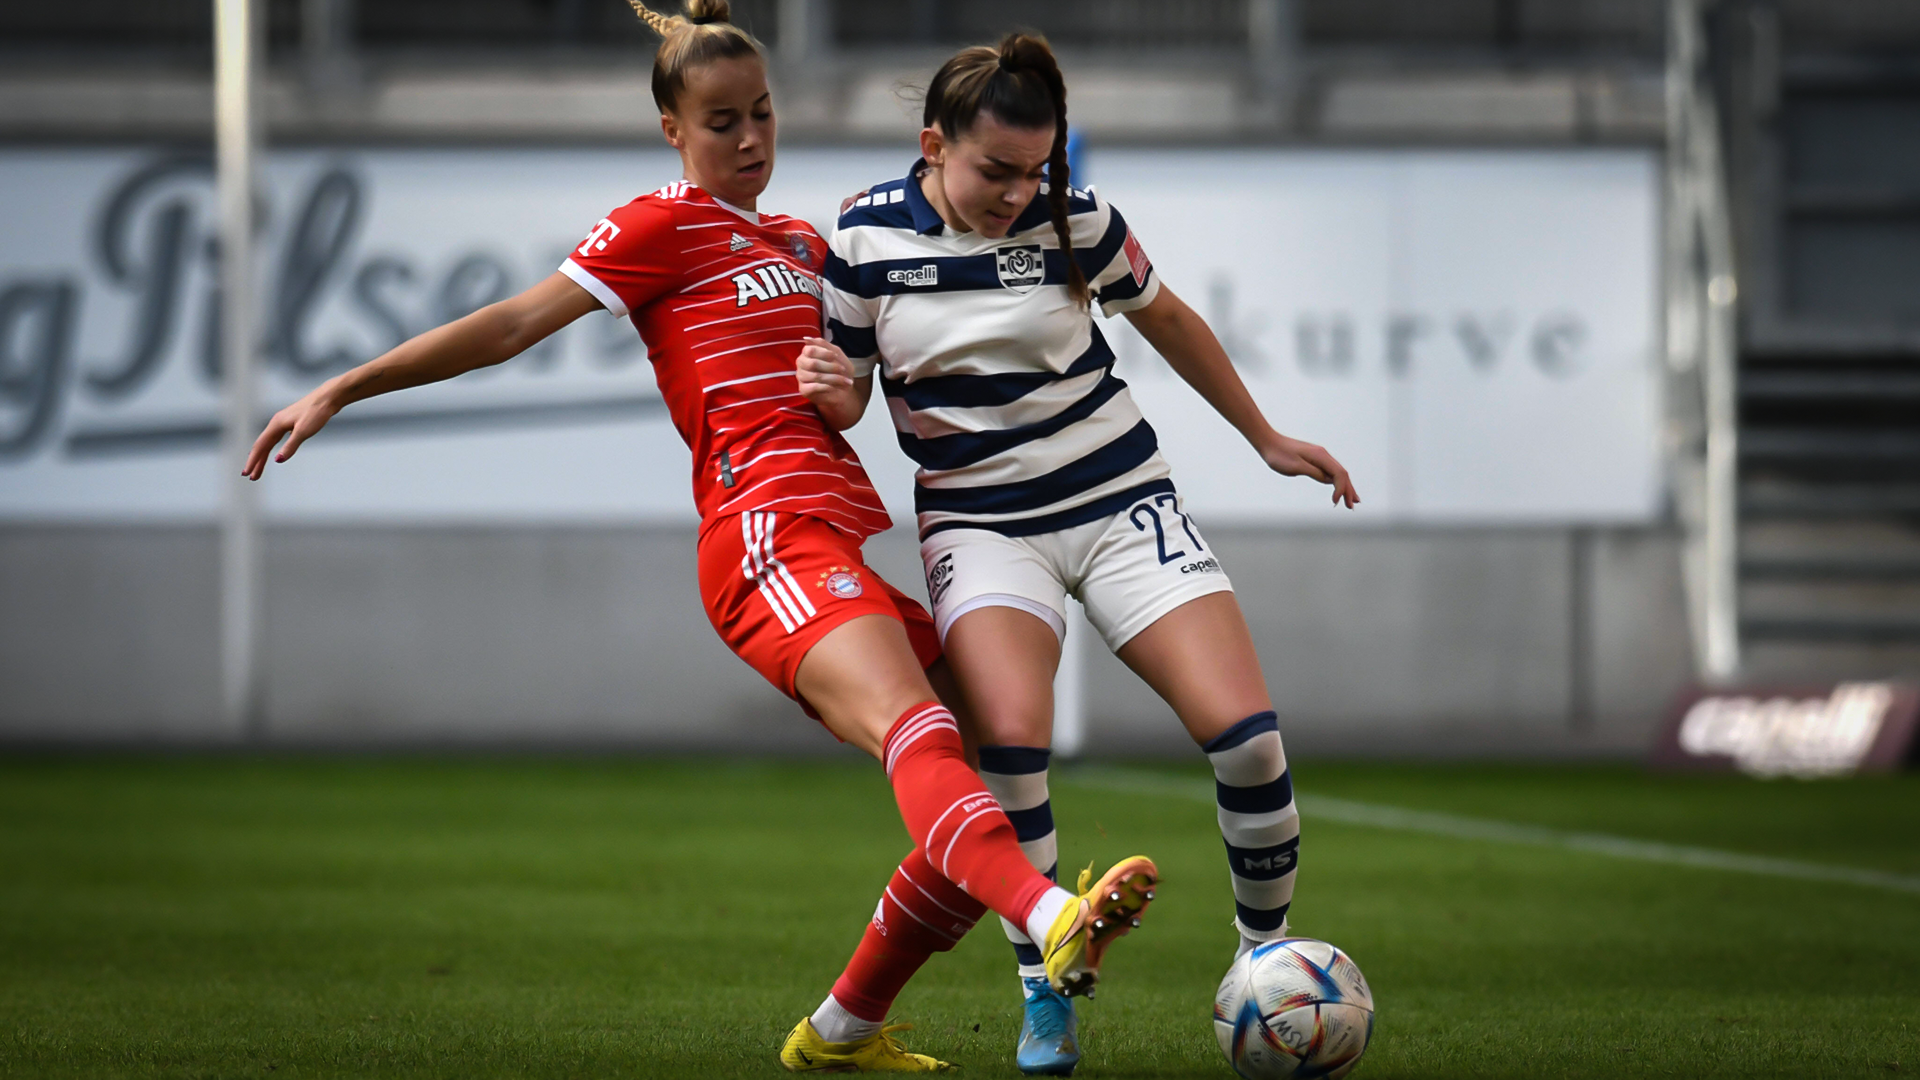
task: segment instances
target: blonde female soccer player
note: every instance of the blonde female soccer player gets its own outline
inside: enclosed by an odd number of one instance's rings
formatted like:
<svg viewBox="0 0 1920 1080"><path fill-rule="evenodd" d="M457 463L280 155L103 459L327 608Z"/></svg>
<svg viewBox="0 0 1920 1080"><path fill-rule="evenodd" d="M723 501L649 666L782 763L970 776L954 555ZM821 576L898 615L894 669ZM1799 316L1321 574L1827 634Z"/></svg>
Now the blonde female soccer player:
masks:
<svg viewBox="0 0 1920 1080"><path fill-rule="evenodd" d="M960 732L928 680L945 678L929 615L864 564L862 541L891 523L856 456L798 389L796 361L805 342L819 340L825 243L805 221L757 211L774 163L775 122L763 55L754 39L729 23L726 0L691 0L684 18L635 9L662 37L651 80L663 132L682 157L684 177L608 213L552 276L521 294L424 334L322 385L275 416L255 444L244 471L259 480L270 457L284 463L338 411L360 400L504 362L594 309L630 319L646 343L672 420L693 451L693 490L700 513L699 581L709 620L736 655L819 717L835 735L883 761L915 850L900 864L876 922L847 970L815 1015L797 1024L782 1059L792 1069L934 1071L945 1064L904 1051L881 1026L894 994L929 954L949 948L989 907L1046 942L1049 977L1067 993L1091 984L1115 922L1133 921L1152 897L1153 863L1140 856L1121 862L1083 897L1064 891L1028 864L1006 815L965 759Z"/></svg>
<svg viewBox="0 0 1920 1080"><path fill-rule="evenodd" d="M1297 816L1272 702L1224 567L1184 507L1152 430L1131 399L1091 313L1122 315L1279 473L1331 484L1334 504L1359 502L1346 470L1324 448L1281 435L1266 421L1207 325L1164 284L1119 212L1091 192L1071 189L1066 156L1066 86L1044 39L1015 33L996 46L964 49L938 70L926 94L920 158L902 178L871 187L842 212L828 262L831 345L804 351L800 386L832 426L847 428L864 412L875 368L902 447L919 466L915 496L922 555L936 624L968 709L980 727L980 772L1005 807L1034 866L1054 875L1057 851L1046 781L1052 717L1051 688L1070 594L1080 599L1106 644L1170 704L1214 766L1241 948L1286 936L1298 842ZM1007 922L1026 992L1026 1017L1015 1059L1026 1072L1070 1074L1078 1058L1072 1007L1046 980L1042 951L1016 921Z"/></svg>

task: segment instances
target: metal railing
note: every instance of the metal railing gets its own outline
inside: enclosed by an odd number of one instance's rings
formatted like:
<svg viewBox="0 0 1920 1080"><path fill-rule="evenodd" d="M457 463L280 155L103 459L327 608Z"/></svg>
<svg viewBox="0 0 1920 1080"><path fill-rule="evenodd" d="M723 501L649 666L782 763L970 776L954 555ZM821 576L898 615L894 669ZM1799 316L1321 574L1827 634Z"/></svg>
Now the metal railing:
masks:
<svg viewBox="0 0 1920 1080"><path fill-rule="evenodd" d="M1685 582L1697 673L1706 682L1726 682L1739 671L1737 428L1737 283L1732 225L1715 87L1709 58L1706 15L1716 0L1669 0L1667 91L1668 124L1665 280L1669 430L1676 508L1685 533Z"/></svg>

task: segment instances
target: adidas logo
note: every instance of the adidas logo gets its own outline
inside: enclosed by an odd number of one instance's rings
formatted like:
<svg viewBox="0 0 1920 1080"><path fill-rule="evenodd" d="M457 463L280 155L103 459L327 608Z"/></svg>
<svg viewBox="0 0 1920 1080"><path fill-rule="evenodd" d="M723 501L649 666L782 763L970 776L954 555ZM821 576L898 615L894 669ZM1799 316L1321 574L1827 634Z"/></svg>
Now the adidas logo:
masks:
<svg viewBox="0 0 1920 1080"><path fill-rule="evenodd" d="M751 241L736 232L731 235L729 246L731 252L738 252L746 249L751 246Z"/></svg>

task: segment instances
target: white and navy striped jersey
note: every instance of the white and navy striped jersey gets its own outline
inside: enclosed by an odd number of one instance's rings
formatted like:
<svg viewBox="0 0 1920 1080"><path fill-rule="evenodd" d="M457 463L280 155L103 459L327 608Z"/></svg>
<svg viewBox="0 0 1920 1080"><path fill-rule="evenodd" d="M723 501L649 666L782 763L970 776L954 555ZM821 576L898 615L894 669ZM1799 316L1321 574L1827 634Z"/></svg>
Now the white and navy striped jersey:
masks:
<svg viewBox="0 0 1920 1080"><path fill-rule="evenodd" d="M921 535L964 526L1021 536L1063 529L1117 512L1144 494L1173 488L1154 433L1113 371L1114 354L1090 317L1068 294L1067 265L1052 226L1045 187L1003 239L950 231L919 188L919 161L906 178L875 186L843 214L829 246L825 298L830 334L863 375L878 362L880 381L902 448L919 466L915 499ZM1159 279L1120 214L1090 191L1070 190L1069 209L1073 248L1099 309L1108 316L1145 306L1158 294Z"/></svg>

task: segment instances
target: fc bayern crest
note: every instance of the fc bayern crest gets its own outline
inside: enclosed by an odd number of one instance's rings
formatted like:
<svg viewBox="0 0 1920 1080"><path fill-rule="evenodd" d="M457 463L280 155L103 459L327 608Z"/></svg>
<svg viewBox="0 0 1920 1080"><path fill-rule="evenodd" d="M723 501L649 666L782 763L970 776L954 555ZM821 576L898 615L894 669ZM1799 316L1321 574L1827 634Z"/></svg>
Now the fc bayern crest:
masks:
<svg viewBox="0 0 1920 1080"><path fill-rule="evenodd" d="M810 265L812 261L809 241L805 235L798 233L789 233L790 248L794 257L803 263Z"/></svg>
<svg viewBox="0 0 1920 1080"><path fill-rule="evenodd" d="M821 574L821 588L832 596L843 599L851 599L862 595L863 587L857 572L850 567L836 565Z"/></svg>
<svg viewBox="0 0 1920 1080"><path fill-rule="evenodd" d="M1042 250L1039 245L1021 245L1000 248L996 252L996 269L1000 283L1006 288L1017 293L1027 293L1043 282L1045 275L1045 264Z"/></svg>

